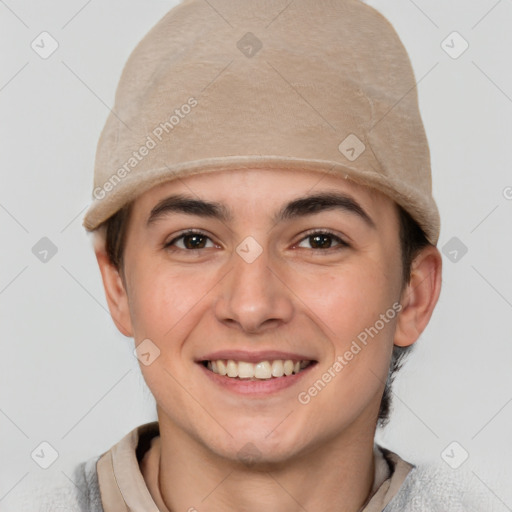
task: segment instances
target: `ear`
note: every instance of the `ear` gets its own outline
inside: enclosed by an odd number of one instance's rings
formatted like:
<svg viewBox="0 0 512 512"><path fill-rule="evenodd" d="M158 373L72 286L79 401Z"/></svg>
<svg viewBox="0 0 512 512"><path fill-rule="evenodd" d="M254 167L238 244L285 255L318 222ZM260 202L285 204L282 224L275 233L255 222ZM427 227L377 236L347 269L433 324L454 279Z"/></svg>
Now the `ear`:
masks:
<svg viewBox="0 0 512 512"><path fill-rule="evenodd" d="M408 346L413 344L419 337L427 325L439 298L441 288L442 258L437 248L431 245L422 249L413 261L411 267L411 276L409 282L402 292L401 300L402 308L397 321L394 342L397 346Z"/></svg>
<svg viewBox="0 0 512 512"><path fill-rule="evenodd" d="M125 285L120 275L118 270L111 262L108 255L103 247L96 247L95 252L102 278L108 305L113 321L120 332L127 337L132 337L133 335L131 320L129 312L128 297L125 289Z"/></svg>

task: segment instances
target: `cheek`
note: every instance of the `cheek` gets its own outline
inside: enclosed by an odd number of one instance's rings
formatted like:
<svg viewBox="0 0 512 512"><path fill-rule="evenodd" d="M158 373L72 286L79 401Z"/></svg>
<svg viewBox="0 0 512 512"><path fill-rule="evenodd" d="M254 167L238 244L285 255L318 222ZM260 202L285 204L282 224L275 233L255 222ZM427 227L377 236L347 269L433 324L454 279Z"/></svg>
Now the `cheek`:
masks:
<svg viewBox="0 0 512 512"><path fill-rule="evenodd" d="M211 273L184 267L172 267L164 262L156 263L149 258L140 257L132 269L129 291L129 305L135 339L138 341L148 337L161 347L162 353L174 353L181 348L179 341L186 338L187 333L198 319L199 312L203 310L206 298L215 283L215 276Z"/></svg>
<svg viewBox="0 0 512 512"><path fill-rule="evenodd" d="M397 275L374 261L366 259L345 267L336 273L331 269L323 276L318 276L303 279L305 286L300 293L308 298L308 305L310 309L321 322L317 322L323 329L326 338L331 345L324 371L325 381L333 382L329 392L323 394L325 399L350 403L358 397L357 402L362 405L368 400L383 386L387 376L393 343L393 338L397 314L400 307L397 301Z"/></svg>
<svg viewBox="0 0 512 512"><path fill-rule="evenodd" d="M379 317L387 311L398 297L397 277L378 264L367 259L338 269L329 268L319 274L318 269L313 273L309 275L303 272L293 285L298 297L309 310L320 320L319 324L324 326L326 332L342 340L346 340L355 336L365 328L374 324Z"/></svg>
<svg viewBox="0 0 512 512"><path fill-rule="evenodd" d="M202 303L202 299L212 285L208 286L209 280L204 274L185 269L170 268L170 265L160 264L140 257L132 269L129 291L130 301L130 311L135 339L138 344L147 339L156 345L158 355L150 365L140 364L141 371L147 384L158 403L163 403L172 408L187 408L175 379L181 380L186 377L190 367L185 367L183 350L186 345L185 341L197 322Z"/></svg>

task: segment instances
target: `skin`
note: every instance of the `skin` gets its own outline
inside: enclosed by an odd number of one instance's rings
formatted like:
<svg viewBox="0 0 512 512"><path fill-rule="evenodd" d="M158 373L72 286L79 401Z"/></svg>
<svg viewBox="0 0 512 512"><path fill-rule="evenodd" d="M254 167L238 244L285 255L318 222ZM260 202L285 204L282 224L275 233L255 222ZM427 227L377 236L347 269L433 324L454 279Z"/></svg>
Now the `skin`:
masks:
<svg viewBox="0 0 512 512"><path fill-rule="evenodd" d="M123 273L112 266L101 243L95 248L113 321L124 335L134 337L136 345L149 338L161 352L150 365L140 365L145 380L156 400L160 432L140 467L156 505L162 510L239 511L261 510L358 511L368 498L374 478L373 445L379 407L394 345L407 346L415 342L429 321L441 289L441 256L436 248L428 245L414 260L409 284L402 283L398 214L391 198L347 179L311 171L247 169L200 174L164 183L140 195L135 201L127 233ZM277 350L302 354L317 362L290 386L267 394L234 392L212 381L196 359L223 349L254 351ZM322 191L343 193L354 199L376 224L373 228L352 212L333 209L273 224L272 215L290 200ZM307 405L298 402L298 394L309 389L360 334L398 301L403 308ZM233 213L230 222L181 213L171 212L146 225L150 212L163 199L175 193L222 203ZM200 249L185 249L183 237L175 242L173 251L164 246L190 227L202 231L207 238L199 238ZM256 239L263 252L250 264L235 249L248 235ZM310 231L326 229L349 245L327 236L327 249L312 240Z"/></svg>

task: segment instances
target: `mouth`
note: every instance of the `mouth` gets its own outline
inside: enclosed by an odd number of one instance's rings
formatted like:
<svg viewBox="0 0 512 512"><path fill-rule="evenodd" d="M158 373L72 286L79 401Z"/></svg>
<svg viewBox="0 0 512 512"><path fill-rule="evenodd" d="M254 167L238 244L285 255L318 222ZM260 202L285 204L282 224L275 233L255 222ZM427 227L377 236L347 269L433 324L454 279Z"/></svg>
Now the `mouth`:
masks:
<svg viewBox="0 0 512 512"><path fill-rule="evenodd" d="M212 359L199 362L209 371L220 376L241 381L265 381L285 378L290 376L299 374L317 363L313 360L283 359L269 359L253 362L230 359Z"/></svg>

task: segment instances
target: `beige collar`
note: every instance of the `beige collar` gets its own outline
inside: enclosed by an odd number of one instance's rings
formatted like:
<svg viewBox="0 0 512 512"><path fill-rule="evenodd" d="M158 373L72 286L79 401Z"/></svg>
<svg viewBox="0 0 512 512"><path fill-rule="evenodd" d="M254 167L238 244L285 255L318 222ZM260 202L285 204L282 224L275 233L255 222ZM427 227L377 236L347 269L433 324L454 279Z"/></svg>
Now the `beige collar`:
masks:
<svg viewBox="0 0 512 512"><path fill-rule="evenodd" d="M158 442L159 430L158 422L154 421L137 427L130 432L108 451L101 456L97 463L97 469L102 503L104 512L166 512L164 505L157 486L151 488L151 493L147 485L139 465L143 462L145 472L150 475L151 482L157 480L151 475L158 466L157 456L151 455L142 460L153 442ZM375 463L375 473L373 485L369 500L360 512L381 512L397 492L413 466L396 455L375 445L374 449Z"/></svg>

